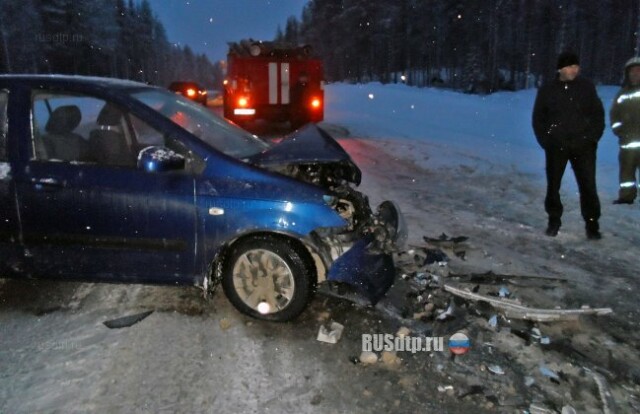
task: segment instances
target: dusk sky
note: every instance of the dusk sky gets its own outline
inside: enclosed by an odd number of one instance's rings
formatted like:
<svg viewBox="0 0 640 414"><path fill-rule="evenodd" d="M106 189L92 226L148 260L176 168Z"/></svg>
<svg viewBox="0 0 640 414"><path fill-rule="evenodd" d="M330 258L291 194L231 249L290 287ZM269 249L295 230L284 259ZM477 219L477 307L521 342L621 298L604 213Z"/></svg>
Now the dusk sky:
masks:
<svg viewBox="0 0 640 414"><path fill-rule="evenodd" d="M173 43L190 46L196 53L204 53L213 61L225 59L227 50L227 42L251 37L257 40L272 40L276 33L278 25L284 30L287 18L293 15L299 19L304 6L308 0L149 0L153 10L166 28L168 38Z"/></svg>

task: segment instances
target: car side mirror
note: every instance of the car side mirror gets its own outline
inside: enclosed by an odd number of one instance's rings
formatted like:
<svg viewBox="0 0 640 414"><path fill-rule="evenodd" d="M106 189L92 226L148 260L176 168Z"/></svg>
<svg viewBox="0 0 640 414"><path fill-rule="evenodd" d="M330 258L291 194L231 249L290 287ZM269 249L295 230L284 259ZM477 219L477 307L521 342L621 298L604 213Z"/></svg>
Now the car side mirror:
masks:
<svg viewBox="0 0 640 414"><path fill-rule="evenodd" d="M155 146L151 146L146 148L145 148L139 152L137 162L137 168L149 172L162 172L185 169L185 158L181 155L165 147Z"/></svg>

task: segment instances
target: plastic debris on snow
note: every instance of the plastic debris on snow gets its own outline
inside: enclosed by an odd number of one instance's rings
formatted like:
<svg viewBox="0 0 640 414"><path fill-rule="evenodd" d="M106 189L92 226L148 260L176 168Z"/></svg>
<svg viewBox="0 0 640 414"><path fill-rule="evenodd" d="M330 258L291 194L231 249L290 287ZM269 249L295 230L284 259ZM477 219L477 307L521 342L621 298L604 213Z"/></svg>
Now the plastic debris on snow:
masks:
<svg viewBox="0 0 640 414"><path fill-rule="evenodd" d="M490 365L486 368L492 373L498 375L504 375L505 373L505 371L498 365Z"/></svg>
<svg viewBox="0 0 640 414"><path fill-rule="evenodd" d="M554 382L559 383L560 381L560 376L555 372L543 365L540 365L539 369L540 373Z"/></svg>
<svg viewBox="0 0 640 414"><path fill-rule="evenodd" d="M448 266L457 265L460 255L446 256L462 247L458 244L467 241L466 237L451 237L444 234L437 238L423 237L426 246L413 245L410 250L398 253L397 268L408 291L403 295L409 302L403 304L400 321L403 325L409 323L405 318L410 317L423 323L435 322L429 328L431 332L444 333L469 330L486 348L462 357L456 355L453 359L458 367L457 374L447 377L457 379L466 378L466 384L438 385L438 391L453 397L454 386L458 393L457 397L461 398L476 394L484 394L488 405L505 407L524 406L530 403L531 412L558 414L563 404L553 400L553 410L539 403L531 403L530 398L536 399L539 391L559 392L571 383L568 375L577 375L569 367L567 373L560 370L555 356L543 364L536 358L531 366L538 367L539 375L548 378L547 382L524 370L525 366L510 365L511 357L505 357L504 346L518 350L525 340L524 347L537 343L543 345L551 345L551 338L543 333L536 322L573 321L583 315L606 315L613 311L609 308L592 308L584 305L578 309L540 308L526 306L527 301L537 302L535 295L565 283L571 283L567 279L553 276L484 273L454 274ZM451 372L451 368L438 363L435 368L438 373ZM526 392L519 393L512 386L515 381L523 385ZM486 374L472 375L477 363ZM376 361L382 360L374 353ZM510 384L510 388L505 389L504 384ZM400 330L395 336L402 336Z"/></svg>
<svg viewBox="0 0 640 414"><path fill-rule="evenodd" d="M332 322L328 330L324 325L320 326L317 338L318 341L332 344L336 344L340 340L342 333L344 329L344 326L336 322Z"/></svg>
<svg viewBox="0 0 640 414"><path fill-rule="evenodd" d="M153 310L148 311L115 319L109 320L102 323L110 329L118 329L122 328L129 327L143 320L151 314Z"/></svg>
<svg viewBox="0 0 640 414"><path fill-rule="evenodd" d="M506 298L510 296L511 294L509 290L505 287L502 287L499 289L498 296L502 298Z"/></svg>
<svg viewBox="0 0 640 414"><path fill-rule="evenodd" d="M451 385L444 385L446 386L439 385L437 388L439 392L443 393L449 391L453 391L454 389L455 388Z"/></svg>

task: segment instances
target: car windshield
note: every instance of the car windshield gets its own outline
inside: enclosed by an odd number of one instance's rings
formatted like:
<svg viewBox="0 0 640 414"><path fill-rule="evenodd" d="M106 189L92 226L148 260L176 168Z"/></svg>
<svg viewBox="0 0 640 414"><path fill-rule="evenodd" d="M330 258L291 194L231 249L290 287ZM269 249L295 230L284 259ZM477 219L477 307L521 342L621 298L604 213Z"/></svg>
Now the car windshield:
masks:
<svg viewBox="0 0 640 414"><path fill-rule="evenodd" d="M249 133L220 117L201 105L196 104L183 97L167 91L157 90L151 90L133 93L133 97L171 120L214 148L234 158L244 159L268 149L270 145L256 136Z"/></svg>

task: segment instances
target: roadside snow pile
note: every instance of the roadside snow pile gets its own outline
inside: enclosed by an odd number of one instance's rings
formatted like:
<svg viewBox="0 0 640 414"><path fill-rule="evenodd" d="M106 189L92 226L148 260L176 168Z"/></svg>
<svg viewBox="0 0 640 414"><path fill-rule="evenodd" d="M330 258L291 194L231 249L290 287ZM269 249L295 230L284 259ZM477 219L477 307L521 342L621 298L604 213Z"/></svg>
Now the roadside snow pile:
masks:
<svg viewBox="0 0 640 414"><path fill-rule="evenodd" d="M390 140L399 139L429 142L437 152L427 160L430 168L448 168L452 165L463 164L488 169L497 164L515 169L526 174L544 175L544 153L538 145L531 126L531 117L537 89L531 89L514 92L500 92L485 96L474 95L434 88L419 88L398 84L371 83L354 85L337 83L327 85L325 94L326 106L325 121L348 128L352 136ZM617 190L618 141L611 131L607 118L607 125L598 150L598 184L601 189L612 188ZM607 113L617 91L617 86L598 86L598 92ZM423 153L414 151L403 155L419 163L424 162ZM573 190L577 188L571 173L568 168L564 185Z"/></svg>

